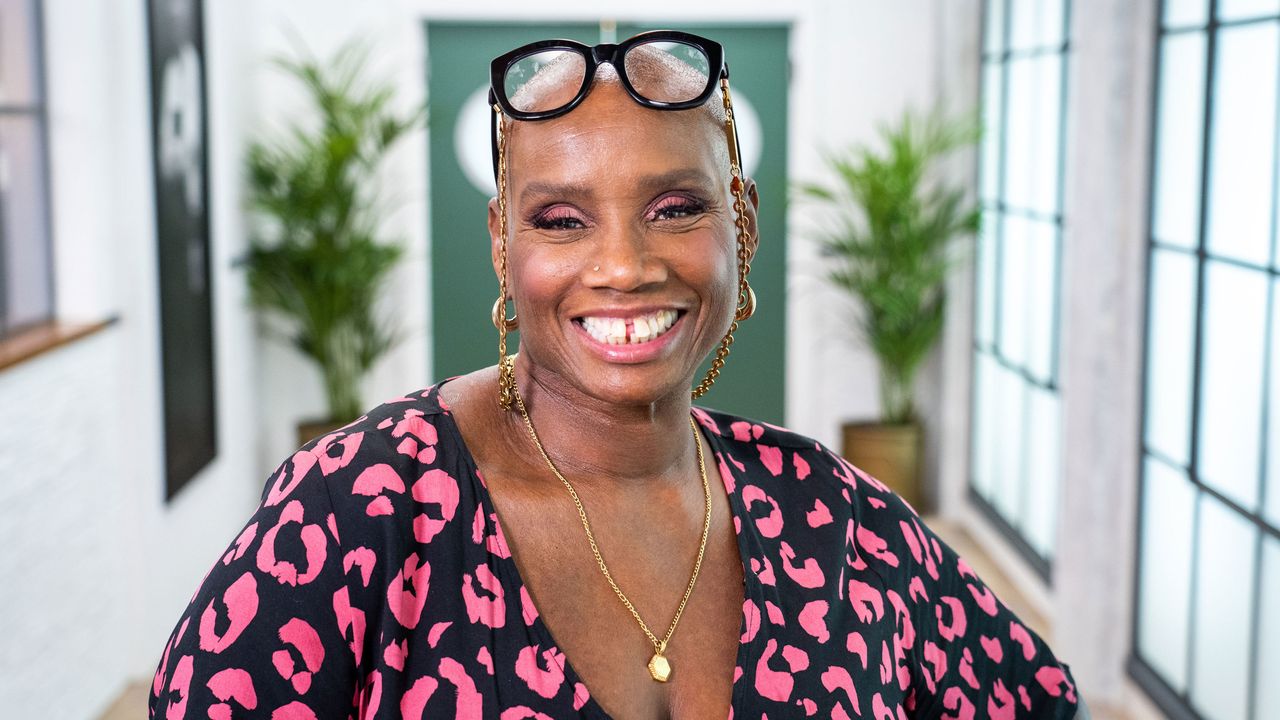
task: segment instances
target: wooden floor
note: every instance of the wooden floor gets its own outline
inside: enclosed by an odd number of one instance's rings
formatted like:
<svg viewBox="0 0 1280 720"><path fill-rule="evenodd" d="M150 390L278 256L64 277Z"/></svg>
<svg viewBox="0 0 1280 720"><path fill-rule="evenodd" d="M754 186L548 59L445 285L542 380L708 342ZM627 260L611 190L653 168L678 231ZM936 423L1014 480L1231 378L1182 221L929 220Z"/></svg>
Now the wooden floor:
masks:
<svg viewBox="0 0 1280 720"><path fill-rule="evenodd" d="M100 716L99 720L142 720L146 718L149 683L139 681L129 685L106 712Z"/></svg>

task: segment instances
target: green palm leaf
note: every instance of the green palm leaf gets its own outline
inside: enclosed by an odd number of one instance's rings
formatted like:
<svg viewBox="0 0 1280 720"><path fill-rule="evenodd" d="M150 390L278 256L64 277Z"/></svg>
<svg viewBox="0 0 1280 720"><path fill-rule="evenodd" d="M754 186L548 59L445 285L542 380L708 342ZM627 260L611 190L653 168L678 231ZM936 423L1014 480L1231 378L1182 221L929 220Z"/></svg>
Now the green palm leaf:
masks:
<svg viewBox="0 0 1280 720"><path fill-rule="evenodd" d="M401 116L389 109L395 96L389 84L364 79L367 51L358 44L347 44L329 60L277 58L273 63L304 87L317 115L313 123L292 125L281 136L252 143L245 158L249 202L258 222L246 260L250 301L257 308L284 319L289 343L321 366L331 420L350 420L361 412L358 383L378 359L394 345L397 335L391 324L377 314L378 293L401 254L401 245L377 238L378 207L374 178L390 147L422 123L426 114L420 110Z"/></svg>
<svg viewBox="0 0 1280 720"><path fill-rule="evenodd" d="M945 281L956 260L948 252L953 239L977 233L980 211L965 202L965 191L931 180L939 158L977 141L980 126L971 119L947 119L937 112L921 117L907 111L895 126L880 128L881 149L858 147L825 158L837 181L833 186L807 182L794 186L800 197L830 210L816 238L831 263L827 280L859 300L864 310L859 329L879 361L883 421L891 424L915 420L912 392L916 373L940 336L945 321Z"/></svg>

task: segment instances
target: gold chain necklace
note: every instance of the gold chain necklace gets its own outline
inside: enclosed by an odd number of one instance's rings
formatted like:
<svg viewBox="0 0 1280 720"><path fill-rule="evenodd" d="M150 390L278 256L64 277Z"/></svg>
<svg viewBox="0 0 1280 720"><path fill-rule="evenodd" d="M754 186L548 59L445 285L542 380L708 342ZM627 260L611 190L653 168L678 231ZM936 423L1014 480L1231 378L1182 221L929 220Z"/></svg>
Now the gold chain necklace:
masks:
<svg viewBox="0 0 1280 720"><path fill-rule="evenodd" d="M701 444L693 417L689 419L694 438L704 495L705 513L702 533L697 557L690 580L664 638L659 640L649 628L632 604L615 582L610 573L594 538L584 507L572 485L556 467L543 447L530 419L520 392L513 384L514 398L527 428L539 452L553 473L567 489L575 505L592 551L600 570L618 598L629 611L653 645L655 651L648 664L648 670L655 681L667 683L672 669L670 663L664 654L694 587L703 559L708 538L711 515L711 500Z"/></svg>

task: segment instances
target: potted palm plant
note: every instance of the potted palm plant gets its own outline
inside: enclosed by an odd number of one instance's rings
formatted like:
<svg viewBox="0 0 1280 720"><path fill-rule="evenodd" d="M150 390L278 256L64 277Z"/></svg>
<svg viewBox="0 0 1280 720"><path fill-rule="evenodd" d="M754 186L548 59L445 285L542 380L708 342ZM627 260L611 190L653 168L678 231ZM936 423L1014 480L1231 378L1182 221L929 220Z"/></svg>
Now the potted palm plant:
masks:
<svg viewBox="0 0 1280 720"><path fill-rule="evenodd" d="M859 147L826 158L838 181L833 185L806 183L799 186L800 195L830 210L817 238L831 263L827 279L861 305L858 328L878 360L881 415L878 421L846 423L843 430L843 455L891 487L916 508L923 508L920 468L922 432L912 396L918 370L941 335L945 314L945 282L957 259L949 247L956 238L975 234L981 217L977 207L966 202L964 189L937 180L936 165L947 154L976 142L980 134L976 122L944 118L938 111L922 117L907 111L895 125L880 129L881 148Z"/></svg>
<svg viewBox="0 0 1280 720"><path fill-rule="evenodd" d="M376 311L379 290L401 254L401 245L378 237L383 206L374 187L378 168L391 147L423 121L422 110L401 115L392 110L393 88L387 83L365 79L366 51L349 43L323 63L314 59L277 59L274 63L304 87L316 116L292 125L280 136L252 143L247 154L248 198L259 222L245 260L251 304L269 316L270 328L285 336L290 344L320 367L329 416L299 425L299 442L355 419L363 409L359 389L362 378L395 341L396 331Z"/></svg>

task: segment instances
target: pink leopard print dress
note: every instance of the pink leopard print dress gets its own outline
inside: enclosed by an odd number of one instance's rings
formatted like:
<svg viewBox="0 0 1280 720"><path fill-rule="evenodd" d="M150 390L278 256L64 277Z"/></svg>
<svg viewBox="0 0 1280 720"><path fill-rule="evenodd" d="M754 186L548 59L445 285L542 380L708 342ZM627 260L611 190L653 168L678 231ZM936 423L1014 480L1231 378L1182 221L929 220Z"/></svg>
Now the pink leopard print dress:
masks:
<svg viewBox="0 0 1280 720"><path fill-rule="evenodd" d="M495 718L499 720L607 718L550 635L518 574L485 486L436 387L384 404L347 428L312 442L290 457L269 480L258 510L208 574L180 618L165 648L152 686L150 718L199 719ZM1073 718L1078 698L1069 671L902 502L882 485L813 441L785 430L695 408L729 498L746 580L731 709L733 718Z"/></svg>

